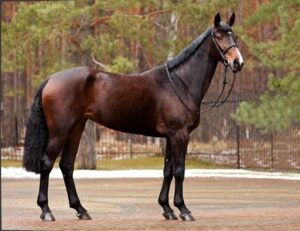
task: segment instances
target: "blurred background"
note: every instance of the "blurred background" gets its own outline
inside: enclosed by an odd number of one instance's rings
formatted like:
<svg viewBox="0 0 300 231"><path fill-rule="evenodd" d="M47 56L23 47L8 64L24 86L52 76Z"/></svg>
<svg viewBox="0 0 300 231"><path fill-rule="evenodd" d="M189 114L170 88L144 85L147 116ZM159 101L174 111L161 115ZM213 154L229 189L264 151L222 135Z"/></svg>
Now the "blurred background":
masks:
<svg viewBox="0 0 300 231"><path fill-rule="evenodd" d="M2 16L1 21L1 152L2 166L21 166L26 123L35 91L43 79L58 71L72 67L86 65L103 70L119 73L141 72L164 63L169 58L173 57L210 26L217 12L221 13L224 22L233 11L237 14L233 29L238 36L238 44L246 62L242 72L237 74L237 79L232 94L224 105L216 109L211 109L206 105L202 105L200 125L192 134L188 150L188 167L197 168L240 168L270 170L300 171L300 80L299 76L300 64L300 0L294 0L186 0L182 1L174 0L80 0L76 1L10 1L1 3ZM77 168L94 169L163 168L164 139L154 138L122 133L88 122L82 138L77 159ZM213 103L219 95L222 87L223 64L219 64L215 76L204 101ZM233 79L230 72L229 79Z"/></svg>

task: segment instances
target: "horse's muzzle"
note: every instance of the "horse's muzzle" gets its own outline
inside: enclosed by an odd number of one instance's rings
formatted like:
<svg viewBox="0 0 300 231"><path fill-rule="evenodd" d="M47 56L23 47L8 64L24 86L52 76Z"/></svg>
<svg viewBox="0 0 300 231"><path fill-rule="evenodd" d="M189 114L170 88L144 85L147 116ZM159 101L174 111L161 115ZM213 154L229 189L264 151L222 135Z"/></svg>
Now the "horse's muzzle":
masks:
<svg viewBox="0 0 300 231"><path fill-rule="evenodd" d="M239 60L237 57L233 62L231 66L233 72L235 73L241 71L244 64L243 60Z"/></svg>

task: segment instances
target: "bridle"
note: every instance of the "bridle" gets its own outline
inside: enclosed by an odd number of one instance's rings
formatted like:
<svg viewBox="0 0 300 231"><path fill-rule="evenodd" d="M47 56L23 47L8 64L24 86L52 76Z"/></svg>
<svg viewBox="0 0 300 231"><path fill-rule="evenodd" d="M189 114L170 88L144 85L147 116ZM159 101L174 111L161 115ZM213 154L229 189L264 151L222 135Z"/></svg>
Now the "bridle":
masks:
<svg viewBox="0 0 300 231"><path fill-rule="evenodd" d="M211 36L215 46L221 57L222 57L224 66L228 66L229 65L229 61L228 60L225 56L226 54L230 49L235 47L238 48L238 45L236 43L232 43L232 44L222 51L220 47L215 38L215 37L214 33L218 30L213 27L212 26L211 32Z"/></svg>
<svg viewBox="0 0 300 231"><path fill-rule="evenodd" d="M227 78L226 73L227 75L227 69L229 65L229 61L228 60L225 56L226 54L230 49L235 47L238 48L237 44L235 42L222 51L220 47L215 38L215 35L214 35L217 30L212 26L211 32L211 36L213 41L216 48L223 60L224 67L223 78L223 84L222 89L219 96L215 102L215 103L212 104L207 102L201 102L206 105L210 105L210 108L213 108L218 107L222 105L226 102L230 95L234 86L235 81L236 77L236 73L234 73L234 75L232 83L230 88L226 96L223 100L220 101L221 98L225 89L225 87L227 83Z"/></svg>
<svg viewBox="0 0 300 231"><path fill-rule="evenodd" d="M224 92L226 84L227 84L227 78L226 73L227 75L227 69L229 65L229 61L228 60L225 56L228 51L232 48L234 47L238 47L236 43L232 44L222 51L219 45L216 40L214 35L217 30L212 25L211 32L210 38L211 36L216 48L223 60L224 68L223 80L223 84L222 89L219 96L216 101L212 104L211 103L202 101L202 104L209 105L210 105L210 108L214 108L218 107L222 105L226 102L230 95L234 86L235 81L236 77L236 75L234 72L234 77L230 88L226 96L223 100L220 100ZM170 83L179 99L186 108L190 111L192 111L192 110L181 97L171 77L167 63L165 63L166 72Z"/></svg>

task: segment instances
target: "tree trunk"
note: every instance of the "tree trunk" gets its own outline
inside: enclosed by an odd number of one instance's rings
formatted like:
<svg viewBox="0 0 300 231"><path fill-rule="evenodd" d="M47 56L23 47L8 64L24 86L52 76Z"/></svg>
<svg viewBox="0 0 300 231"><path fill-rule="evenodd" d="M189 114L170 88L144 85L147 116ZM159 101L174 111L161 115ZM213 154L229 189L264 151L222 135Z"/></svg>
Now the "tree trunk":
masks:
<svg viewBox="0 0 300 231"><path fill-rule="evenodd" d="M168 30L168 36L172 42L172 45L168 55L167 60L169 60L173 58L174 56L175 46L175 42L177 38L178 27L179 17L174 11L173 11L171 15L170 22ZM177 0L173 0L173 3L177 3Z"/></svg>
<svg viewBox="0 0 300 231"><path fill-rule="evenodd" d="M15 101L16 95L14 94L15 80L16 75L12 72L6 72L2 74L2 80L3 86L2 90L5 92L1 92L3 95L2 109L3 113L1 117L2 135L1 133L3 140L1 145L6 146L13 146L17 144L16 127Z"/></svg>
<svg viewBox="0 0 300 231"><path fill-rule="evenodd" d="M96 169L96 134L95 123L89 120L88 120L86 124L85 129L82 135L79 147L77 161L77 165L79 169Z"/></svg>

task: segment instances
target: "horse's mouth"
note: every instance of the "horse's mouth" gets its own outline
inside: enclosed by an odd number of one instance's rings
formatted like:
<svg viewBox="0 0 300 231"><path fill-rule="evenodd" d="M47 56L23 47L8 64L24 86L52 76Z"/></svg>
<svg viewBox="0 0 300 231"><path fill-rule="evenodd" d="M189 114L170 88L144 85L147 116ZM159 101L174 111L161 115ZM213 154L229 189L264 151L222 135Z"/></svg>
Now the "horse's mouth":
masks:
<svg viewBox="0 0 300 231"><path fill-rule="evenodd" d="M244 63L243 62L241 63L236 63L230 64L230 69L231 67L232 72L236 73L241 71L243 67Z"/></svg>

